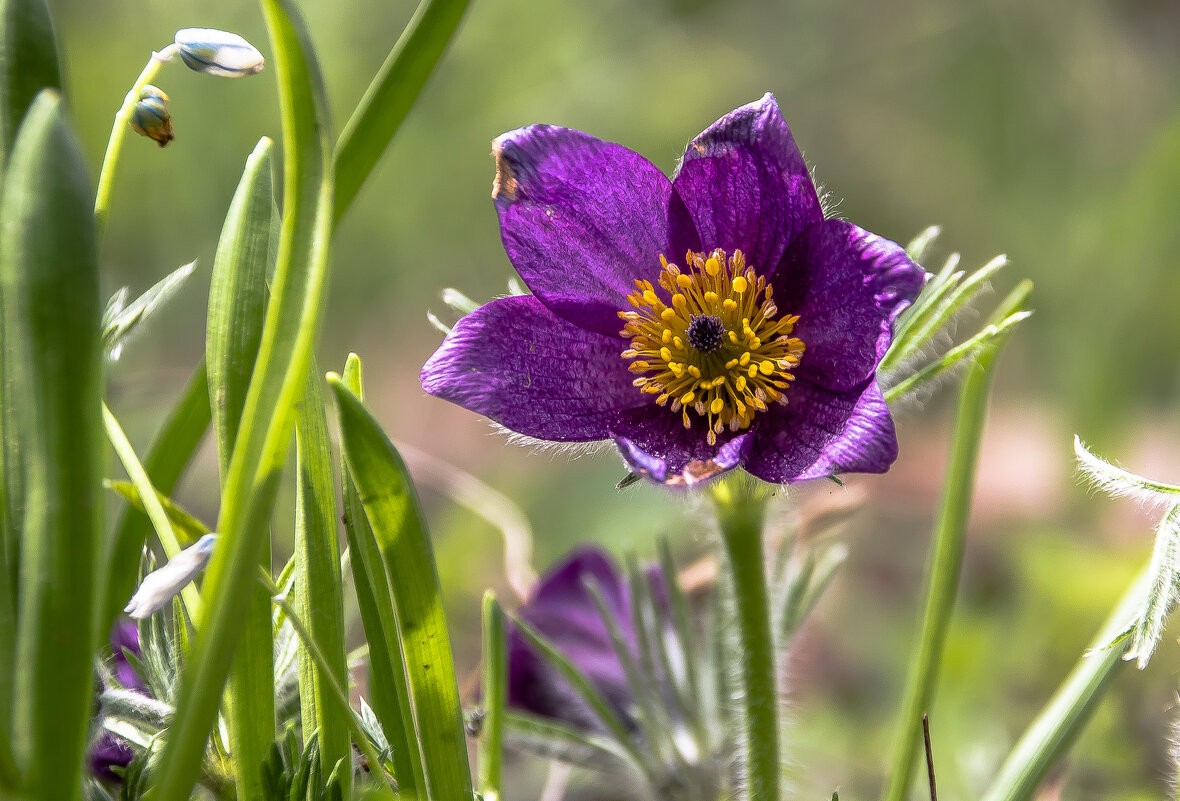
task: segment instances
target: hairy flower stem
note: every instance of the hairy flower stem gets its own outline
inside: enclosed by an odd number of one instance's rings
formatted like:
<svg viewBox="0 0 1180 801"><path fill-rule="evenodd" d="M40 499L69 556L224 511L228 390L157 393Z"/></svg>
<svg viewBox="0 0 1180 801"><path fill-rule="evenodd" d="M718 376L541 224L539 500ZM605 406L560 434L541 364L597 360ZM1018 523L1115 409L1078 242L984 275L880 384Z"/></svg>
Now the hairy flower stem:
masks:
<svg viewBox="0 0 1180 801"><path fill-rule="evenodd" d="M902 801L909 797L922 730L922 715L928 712L934 697L941 660L958 586L967 525L971 506L980 444L984 426L991 379L990 367L997 350L993 347L982 352L977 361L969 366L963 377L957 406L950 462L934 539L919 646L910 664L905 695L895 723L895 748L891 763L890 780L884 798L888 801Z"/></svg>
<svg viewBox="0 0 1180 801"><path fill-rule="evenodd" d="M1069 748L1104 694L1117 669L1124 663L1127 639L1112 643L1126 628L1141 606L1153 573L1148 565L1132 582L1083 655L1018 741L999 770L997 776L982 797L982 801L1027 801L1033 797L1047 773Z"/></svg>
<svg viewBox="0 0 1180 801"><path fill-rule="evenodd" d="M101 251L109 209L115 172L130 125L131 116L145 86L151 82L165 62L154 53L125 97L122 105L115 116L113 126L104 157L97 186L94 210L97 242Z"/></svg>
<svg viewBox="0 0 1180 801"><path fill-rule="evenodd" d="M723 549L724 568L728 571L732 589L726 601L734 607L728 611L737 624L737 635L740 641L740 682L738 692L740 731L738 738L744 774L739 784L739 798L749 801L778 801L780 769L776 652L771 623L763 550L763 523L766 497L761 489L729 480L715 485L712 495L716 508Z"/></svg>

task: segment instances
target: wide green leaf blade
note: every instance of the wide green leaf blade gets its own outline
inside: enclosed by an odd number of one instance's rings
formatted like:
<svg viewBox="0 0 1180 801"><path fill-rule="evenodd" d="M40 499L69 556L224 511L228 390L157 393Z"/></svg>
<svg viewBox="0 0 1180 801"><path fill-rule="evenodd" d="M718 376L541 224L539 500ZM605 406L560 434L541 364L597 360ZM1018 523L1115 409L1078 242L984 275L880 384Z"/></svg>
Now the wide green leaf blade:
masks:
<svg viewBox="0 0 1180 801"><path fill-rule="evenodd" d="M369 523L379 544L389 582L408 668L407 676L425 768L425 796L433 801L471 799L472 787L452 653L432 546L409 474L398 452L363 404L335 375L328 376L337 397L342 444Z"/></svg>
<svg viewBox="0 0 1180 801"><path fill-rule="evenodd" d="M185 798L197 777L206 738L212 727L242 622L240 610L252 593L268 521L294 425L294 405L302 393L321 312L326 277L331 207L331 162L326 98L306 26L289 0L262 0L278 82L283 126L284 178L283 220L271 296L258 355L224 489L217 529L222 538L209 566L202 591L207 603L179 690L176 723L171 727L157 776L157 798Z"/></svg>
<svg viewBox="0 0 1180 801"><path fill-rule="evenodd" d="M422 0L416 12L396 43L343 130L336 147L336 193L334 223L340 220L397 132L454 35L470 0Z"/></svg>
<svg viewBox="0 0 1180 801"><path fill-rule="evenodd" d="M276 255L272 251L272 233L278 225L278 213L274 202L270 139L264 137L250 155L231 204L218 242L210 288L206 336L206 355L209 400L217 446L219 472L224 486L261 340L266 303L266 277ZM261 767L276 736L275 725L273 633L270 596L262 586L256 586L244 609L243 638L235 653L226 700L230 747L238 763L235 780L239 801L252 801L263 798ZM265 531L258 561L264 570L270 571L269 537Z"/></svg>
<svg viewBox="0 0 1180 801"><path fill-rule="evenodd" d="M424 769L411 707L406 676L407 668L388 579L380 548L366 515L353 479L347 452L343 453L341 467L345 508L345 525L352 557L352 570L359 609L369 647L369 688L374 711L390 744L395 775L400 791L408 798L416 798L424 784ZM346 363L343 379L350 392L358 398L364 399L360 358L351 353Z"/></svg>
<svg viewBox="0 0 1180 801"><path fill-rule="evenodd" d="M303 731L318 731L320 768L325 775L330 773L337 762L350 756L350 720L342 715L339 706L326 699L331 682L347 687L347 655L345 645L343 600L334 469L318 369L313 358L302 399L296 407L297 490L295 530L295 605L312 638L323 653L327 664L322 669L305 649L300 662L300 694ZM348 792L350 774L341 773L340 778L342 789ZM332 676L323 676L324 668L331 672Z"/></svg>
<svg viewBox="0 0 1180 801"><path fill-rule="evenodd" d="M60 95L49 89L35 99L16 138L0 205L0 296L3 300L5 346L16 381L12 396L27 473L20 576L19 622L13 732L16 753L30 797L66 801L80 797L84 749L93 696L92 661L97 644L96 605L101 532L102 428L100 418L102 362L99 334L101 307L92 209L93 197L82 154L65 121Z"/></svg>
<svg viewBox="0 0 1180 801"><path fill-rule="evenodd" d="M62 89L60 66L52 20L45 0L0 0L0 176L4 175L4 165L11 151L21 121L37 95L44 88Z"/></svg>

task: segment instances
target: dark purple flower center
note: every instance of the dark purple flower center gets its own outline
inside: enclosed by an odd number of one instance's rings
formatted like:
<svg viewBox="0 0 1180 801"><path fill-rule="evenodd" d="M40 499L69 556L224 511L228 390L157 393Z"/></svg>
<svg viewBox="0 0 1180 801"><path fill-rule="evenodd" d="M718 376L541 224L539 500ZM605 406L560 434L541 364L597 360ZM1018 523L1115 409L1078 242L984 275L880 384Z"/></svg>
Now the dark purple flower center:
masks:
<svg viewBox="0 0 1180 801"><path fill-rule="evenodd" d="M772 286L745 263L744 253L737 249L731 256L718 248L710 253L686 253L687 271L661 257L662 269L658 282L666 294L661 296L650 281L637 280L629 301L636 310L618 313L626 323L621 333L631 344L621 355L632 362L628 369L641 375L633 381L642 392L657 395L656 404L669 404L671 412L681 412L684 426L691 429L690 408L706 421L709 445L716 445L717 435L727 426L732 432L749 428L756 412L765 411L768 403L786 404L785 391L795 377L790 371L798 365L806 347L800 339L790 336L799 317L780 313L772 298Z"/></svg>
<svg viewBox="0 0 1180 801"><path fill-rule="evenodd" d="M722 339L726 329L720 318L714 315L699 315L692 318L687 328L686 337L688 344L699 352L705 354L711 353L722 347Z"/></svg>

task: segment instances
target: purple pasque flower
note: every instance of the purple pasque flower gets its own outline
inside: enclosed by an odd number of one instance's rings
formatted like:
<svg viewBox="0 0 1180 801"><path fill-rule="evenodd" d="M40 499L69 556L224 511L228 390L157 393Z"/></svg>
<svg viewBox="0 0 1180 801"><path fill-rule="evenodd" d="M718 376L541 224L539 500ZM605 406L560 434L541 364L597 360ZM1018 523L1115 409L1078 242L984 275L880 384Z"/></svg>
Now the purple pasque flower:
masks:
<svg viewBox="0 0 1180 801"><path fill-rule="evenodd" d="M110 633L110 643L113 655L114 677L123 689L148 694L147 688L126 656L127 651L139 659L141 655L137 625L133 621L122 619L115 621ZM126 768L134 758L135 752L125 740L108 731L103 731L98 740L91 746L88 757L91 774L97 778L110 782L122 782L121 776L115 772L113 768Z"/></svg>
<svg viewBox="0 0 1180 801"><path fill-rule="evenodd" d="M596 587L633 654L637 649L630 594L625 578L610 557L600 549L587 546L574 552L543 577L528 600L518 610L517 617L547 639L576 666L630 728L635 726L631 689L606 625L589 587ZM557 719L584 731L603 732L603 724L514 624L509 624L507 632L508 706L542 717Z"/></svg>
<svg viewBox="0 0 1180 801"><path fill-rule="evenodd" d="M462 318L421 371L425 391L485 415L511 431L540 440L575 442L612 439L631 470L665 484L692 484L738 466L766 482L785 483L849 472L885 472L897 455L893 423L874 373L891 340L891 321L920 291L926 277L899 246L840 219L826 219L806 165L772 95L727 114L691 141L672 180L639 154L575 130L537 124L504 134L493 143L496 171L493 193L506 252L533 295L496 299Z"/></svg>

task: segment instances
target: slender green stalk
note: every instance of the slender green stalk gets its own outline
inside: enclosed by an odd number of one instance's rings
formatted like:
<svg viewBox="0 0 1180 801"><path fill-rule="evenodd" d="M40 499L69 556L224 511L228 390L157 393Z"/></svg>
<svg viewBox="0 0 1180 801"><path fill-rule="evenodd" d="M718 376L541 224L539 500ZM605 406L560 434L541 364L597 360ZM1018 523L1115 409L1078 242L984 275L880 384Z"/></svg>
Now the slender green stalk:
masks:
<svg viewBox="0 0 1180 801"><path fill-rule="evenodd" d="M128 93L116 114L102 164L95 197L94 216L98 244L100 248L104 237L115 173L127 134L134 109L142 91L154 78L165 62L153 53Z"/></svg>
<svg viewBox="0 0 1180 801"><path fill-rule="evenodd" d="M735 696L740 698L738 743L745 774L739 784L742 798L752 801L777 801L780 794L780 765L776 658L763 553L763 523L766 499L758 488L731 480L715 484L712 495L717 511L724 562L732 587L730 616L737 622L736 634L740 642L740 683Z"/></svg>
<svg viewBox="0 0 1180 801"><path fill-rule="evenodd" d="M1023 734L1006 759L995 778L982 797L982 801L1029 801L1051 768L1068 750L1102 698L1116 672L1124 662L1125 640L1110 646L1111 641L1126 629L1140 607L1152 577L1149 564L1134 580L1093 639L1090 646Z"/></svg>
<svg viewBox="0 0 1180 801"><path fill-rule="evenodd" d="M145 472L159 493L165 496L171 495L211 423L205 360L201 360L195 369L142 461ZM109 574L106 581L104 614L99 631L106 631L131 597L138 572L139 554L151 529L151 521L136 510L125 507L120 521L114 528L114 534L109 544Z"/></svg>
<svg viewBox="0 0 1180 801"><path fill-rule="evenodd" d="M483 635L483 708L485 715L478 745L478 790L485 801L499 801L501 788L504 715L507 692L507 658L504 628L504 614L493 593L489 590L484 595L482 611Z"/></svg>
<svg viewBox="0 0 1180 801"><path fill-rule="evenodd" d="M910 665L904 698L895 723L895 748L891 763L890 780L884 798L890 801L902 801L909 796L921 736L921 719L933 700L943 651L956 596L981 440L983 432L992 374L990 368L997 350L993 347L983 351L977 361L969 364L962 380L956 414L950 462L935 534L926 593L926 603L919 644Z"/></svg>
<svg viewBox="0 0 1180 801"><path fill-rule="evenodd" d="M104 402L102 408L103 422L107 437L139 495L145 511L151 521L161 545L169 559L180 553L181 548L166 511L145 470L115 417ZM200 597L194 585L189 584L182 591L181 597L190 619L195 620L200 608Z"/></svg>

